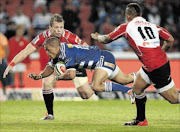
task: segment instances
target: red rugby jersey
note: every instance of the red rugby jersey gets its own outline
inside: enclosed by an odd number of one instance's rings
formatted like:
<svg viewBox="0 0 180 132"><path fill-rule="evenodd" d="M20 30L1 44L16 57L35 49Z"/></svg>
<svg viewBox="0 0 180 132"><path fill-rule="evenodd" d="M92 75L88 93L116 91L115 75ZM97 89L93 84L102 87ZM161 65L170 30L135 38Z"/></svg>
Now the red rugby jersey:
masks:
<svg viewBox="0 0 180 132"><path fill-rule="evenodd" d="M84 41L83 41L76 35L69 31L65 29L63 33L59 39L60 39L60 42L66 42L68 44L83 45L84 43ZM37 48L41 47L44 42L47 38L52 37L50 30L48 30L50 29L46 30L40 34L35 37L31 42L36 48ZM49 60L49 57L47 55L45 50L43 49L45 48L40 48L39 50L40 56L41 70L43 70Z"/></svg>
<svg viewBox="0 0 180 132"><path fill-rule="evenodd" d="M113 40L123 36L126 37L128 44L132 47L139 58L139 59L143 64L145 66L143 66L147 71L151 71L160 67L166 63L167 63L168 59L166 53L161 49L160 38L162 38L165 40L166 40L170 37L170 33L164 29L154 24L147 22L144 18L140 17L137 17L128 23L123 24L117 27L113 32L109 33L109 37Z"/></svg>

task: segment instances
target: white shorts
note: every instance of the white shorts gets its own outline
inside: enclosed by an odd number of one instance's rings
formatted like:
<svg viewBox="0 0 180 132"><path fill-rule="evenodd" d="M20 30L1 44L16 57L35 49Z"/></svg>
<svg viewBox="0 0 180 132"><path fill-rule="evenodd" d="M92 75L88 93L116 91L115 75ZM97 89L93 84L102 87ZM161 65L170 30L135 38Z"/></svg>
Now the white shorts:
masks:
<svg viewBox="0 0 180 132"><path fill-rule="evenodd" d="M108 80L109 78L110 80L114 78L118 73L119 72L119 68L116 64L116 67L114 71L111 70L111 69L104 67L98 67L95 69L99 68L102 69L107 72L108 76Z"/></svg>

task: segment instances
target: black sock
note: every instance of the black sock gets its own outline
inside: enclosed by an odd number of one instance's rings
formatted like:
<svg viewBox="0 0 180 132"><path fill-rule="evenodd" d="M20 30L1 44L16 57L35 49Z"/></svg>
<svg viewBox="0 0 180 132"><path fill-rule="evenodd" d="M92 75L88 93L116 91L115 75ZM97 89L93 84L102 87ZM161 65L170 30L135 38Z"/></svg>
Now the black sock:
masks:
<svg viewBox="0 0 180 132"><path fill-rule="evenodd" d="M146 120L145 113L145 107L147 98L145 94L141 95L136 95L135 101L136 100L137 114L137 118L136 119L140 121L144 121L145 118Z"/></svg>
<svg viewBox="0 0 180 132"><path fill-rule="evenodd" d="M49 90L43 90L43 94L44 100L48 114L54 115L53 114L53 105L54 95L52 90L51 89Z"/></svg>

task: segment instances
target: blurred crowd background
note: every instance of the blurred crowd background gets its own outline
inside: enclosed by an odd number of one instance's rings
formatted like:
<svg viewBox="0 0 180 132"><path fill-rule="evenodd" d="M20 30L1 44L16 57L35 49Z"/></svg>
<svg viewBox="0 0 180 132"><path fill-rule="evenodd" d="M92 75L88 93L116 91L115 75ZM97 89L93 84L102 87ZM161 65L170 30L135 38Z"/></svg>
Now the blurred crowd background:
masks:
<svg viewBox="0 0 180 132"><path fill-rule="evenodd" d="M124 12L126 5L130 2L138 2L143 8L143 17L149 21L165 28L174 36L175 40L174 46L168 52L175 52L180 51L180 0L132 0L134 1L126 0L0 0L0 28L2 33L9 39L14 36L17 28L24 28L24 36L30 41L37 35L48 28L50 18L53 13L58 13L63 15L65 20L65 28L71 31L76 34L90 45L96 44L102 49L114 50L121 51L132 51L129 47L124 38L120 39L105 47L97 42L94 42L90 37L90 33L97 31L103 34L107 34L113 30L114 28L123 23L126 22Z"/></svg>
<svg viewBox="0 0 180 132"><path fill-rule="evenodd" d="M102 49L107 49L111 51L116 51L121 52L132 51L132 50L127 43L125 38L121 38L115 41L110 44L105 46L96 41L92 41L90 34L93 32L98 32L101 34L107 34L114 30L117 26L121 24L126 22L125 18L125 14L124 10L127 4L131 2L137 2L141 5L143 12L143 17L150 22L156 24L165 28L172 34L175 39L173 47L167 52L180 52L180 0L114 0L0 0L0 32L7 37L8 43L4 56L4 58L7 58L7 63L9 63L15 55L19 52L37 35L43 31L49 28L49 22L52 14L57 13L62 14L64 18L65 22L65 28L78 35L79 37L90 45L98 45ZM31 59L27 58L22 62L27 66L21 66L13 71L19 73L19 87L23 87L23 77L22 73L28 69ZM38 50L36 55L38 56L38 51L40 54L41 50ZM12 85L14 88L14 83Z"/></svg>

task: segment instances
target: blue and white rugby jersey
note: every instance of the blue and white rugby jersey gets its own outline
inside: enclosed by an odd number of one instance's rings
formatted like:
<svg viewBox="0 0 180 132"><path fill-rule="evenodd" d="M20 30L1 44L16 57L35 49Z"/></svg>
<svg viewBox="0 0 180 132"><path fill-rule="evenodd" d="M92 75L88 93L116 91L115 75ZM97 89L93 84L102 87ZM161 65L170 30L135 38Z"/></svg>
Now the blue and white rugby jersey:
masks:
<svg viewBox="0 0 180 132"><path fill-rule="evenodd" d="M51 62L51 65L55 65L57 62L61 61L65 62L66 68L67 69L71 68L88 69L93 69L97 66L96 65L100 59L101 55L101 52L98 46L88 46L74 45L63 43L61 43L60 46L60 53L59 58L57 58L53 60L49 61Z"/></svg>

